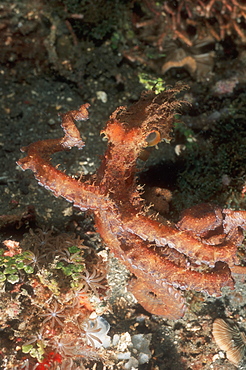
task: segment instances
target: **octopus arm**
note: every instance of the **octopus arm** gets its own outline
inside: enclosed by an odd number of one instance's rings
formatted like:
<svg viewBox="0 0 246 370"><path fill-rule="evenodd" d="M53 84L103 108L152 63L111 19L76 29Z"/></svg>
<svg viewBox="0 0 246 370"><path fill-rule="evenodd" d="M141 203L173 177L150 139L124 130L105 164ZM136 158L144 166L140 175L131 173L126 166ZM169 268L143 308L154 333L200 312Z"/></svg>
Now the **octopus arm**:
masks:
<svg viewBox="0 0 246 370"><path fill-rule="evenodd" d="M142 240L146 240L150 242L155 242L158 247L162 247L167 245L171 248L173 248L191 258L195 263L199 264L204 263L212 267L219 261L225 262L233 266L238 260L236 255L237 251L237 246L229 241L224 243L223 245L215 246L210 246L195 238L186 231L181 231L175 227L161 224L157 221L149 219L147 216L139 215L137 219L129 218L125 220L124 224L127 231L135 235L139 236Z"/></svg>
<svg viewBox="0 0 246 370"><path fill-rule="evenodd" d="M233 289L234 285L230 270L227 264L220 262L216 263L215 267L206 271L198 271L192 270L186 267L179 266L165 257L156 253L156 249L148 247L146 243L136 238L132 248L124 251L124 255L121 257L131 272L143 280L151 281L156 286L161 287L167 283L171 284L174 287L183 290L187 290L191 289L204 292L210 295L221 296L221 288L227 286Z"/></svg>
<svg viewBox="0 0 246 370"><path fill-rule="evenodd" d="M35 177L38 181L40 185L53 192L56 197L61 196L70 202L72 202L83 211L90 209L94 210L100 207L104 209L108 207L109 200L104 196L100 195L98 188L86 182L83 183L67 175L53 166L50 162L51 155L57 152L64 151L73 147L78 147L78 149L82 149L84 145L77 128L75 125L74 120L86 120L88 117L87 109L89 105L84 103L78 110L71 111L62 115L62 127L65 132L65 136L59 139L50 139L36 142L26 147L22 148L22 151L27 152L27 156L19 160L17 163L23 170L30 169L34 172Z"/></svg>
<svg viewBox="0 0 246 370"><path fill-rule="evenodd" d="M109 247L112 253L118 258L123 261L127 268L140 280L148 282L149 289L157 295L158 289L162 289L167 283L182 290L187 290L192 289L198 291L202 291L212 295L220 296L222 287L227 286L233 289L234 282L231 276L230 270L227 263L217 262L214 268L207 271L198 271L192 270L187 267L179 266L166 257L158 253L158 248L150 247L149 243L143 240L137 236L123 230L124 225L114 217L109 217L109 212L107 212L107 219L105 212L100 212L100 216L96 211L96 223L97 229Z"/></svg>
<svg viewBox="0 0 246 370"><path fill-rule="evenodd" d="M163 316L169 319L176 320L182 317L186 310L185 300L182 296L181 292L167 284L164 285L155 292L150 286L149 288L148 282L137 279L132 279L129 284L128 288L144 308L144 309L152 314Z"/></svg>

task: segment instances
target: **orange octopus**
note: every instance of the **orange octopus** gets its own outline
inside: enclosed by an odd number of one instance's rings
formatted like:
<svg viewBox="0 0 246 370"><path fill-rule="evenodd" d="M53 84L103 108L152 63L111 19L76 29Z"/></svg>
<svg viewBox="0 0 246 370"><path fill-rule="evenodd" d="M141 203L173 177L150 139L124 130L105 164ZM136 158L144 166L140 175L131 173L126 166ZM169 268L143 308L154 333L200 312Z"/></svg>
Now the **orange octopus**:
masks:
<svg viewBox="0 0 246 370"><path fill-rule="evenodd" d="M186 309L185 299L183 295L184 290L194 290L216 296L221 296L221 288L227 286L233 289L234 283L231 272L244 272L244 267L238 266L237 247L243 242L242 229L246 229L246 211L238 211L224 210L210 205L200 205L186 211L178 224L173 224L150 214L149 210L141 196L141 192L136 180L137 167L136 163L145 148L169 137L176 110L182 103L176 99L176 93L180 91L180 86L157 94L153 91L144 92L139 101L128 108L120 107L111 115L102 133L108 138L108 147L96 175L85 181L81 181L71 177L53 167L50 161L52 154L75 147L82 149L85 145L75 124L76 120L87 120L89 104L84 104L77 110L70 111L62 115L62 127L65 133L62 138L39 141L22 149L28 155L17 162L23 170L31 169L39 183L54 193L56 197L61 196L83 211L94 212L96 229L112 252L133 274L129 287L142 306L151 313L173 319L182 317Z"/></svg>

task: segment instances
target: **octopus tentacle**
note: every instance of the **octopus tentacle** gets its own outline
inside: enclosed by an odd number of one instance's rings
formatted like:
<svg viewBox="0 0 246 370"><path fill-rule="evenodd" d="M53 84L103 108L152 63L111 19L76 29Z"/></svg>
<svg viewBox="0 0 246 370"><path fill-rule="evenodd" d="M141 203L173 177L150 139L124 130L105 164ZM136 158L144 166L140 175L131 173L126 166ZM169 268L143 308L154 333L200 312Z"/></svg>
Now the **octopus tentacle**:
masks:
<svg viewBox="0 0 246 370"><path fill-rule="evenodd" d="M163 287L157 290L159 291L153 292L152 288L148 286L148 282L137 279L132 279L128 285L128 289L132 292L136 299L139 301L146 311L156 315L164 316L169 319L175 320L181 318L184 314L186 310L185 299L182 297L181 292L167 284L162 286Z"/></svg>
<svg viewBox="0 0 246 370"><path fill-rule="evenodd" d="M65 136L58 139L50 139L37 142L22 148L22 152L27 152L27 156L19 160L17 163L23 170L30 169L34 172L35 177L40 185L53 192L56 197L61 196L78 207L83 211L90 209L94 210L98 208L107 209L111 204L110 200L106 197L101 195L98 187L85 182L83 183L67 175L53 166L50 162L51 155L71 148L72 147L78 147L78 149L82 149L84 145L79 132L74 122L76 120L88 120L88 114L87 110L90 104L84 104L78 110L74 110L62 115L62 123L61 125L65 132Z"/></svg>
<svg viewBox="0 0 246 370"><path fill-rule="evenodd" d="M143 240L151 242L155 242L158 247L168 246L175 249L191 258L197 264L205 263L211 267L214 267L215 263L219 261L225 262L232 265L238 262L236 254L237 252L237 246L229 241L228 241L221 245L217 246L211 246L203 243L185 231L181 231L175 227L161 224L157 221L149 219L147 216L142 215L138 215L139 222L135 222L133 218L124 219L125 229L134 235L138 235Z"/></svg>

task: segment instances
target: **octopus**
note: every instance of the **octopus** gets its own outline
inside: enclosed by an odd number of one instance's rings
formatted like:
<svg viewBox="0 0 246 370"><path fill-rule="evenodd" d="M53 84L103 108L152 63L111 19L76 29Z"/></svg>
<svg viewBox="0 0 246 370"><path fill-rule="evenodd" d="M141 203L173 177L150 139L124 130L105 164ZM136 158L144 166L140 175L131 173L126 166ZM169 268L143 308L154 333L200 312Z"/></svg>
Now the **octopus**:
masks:
<svg viewBox="0 0 246 370"><path fill-rule="evenodd" d="M102 132L108 140L108 146L96 174L85 180L71 177L52 165L51 158L54 153L68 150L74 147L81 149L85 146L75 122L89 119L88 103L81 105L78 110L73 110L61 115L64 137L39 141L21 149L28 154L17 162L23 170L31 169L37 181L56 196L64 198L82 211L93 212L96 229L109 249L129 270L132 276L128 287L142 306L150 313L172 319L177 319L183 316L186 310L185 291L190 290L206 293L207 295L219 297L223 287L234 288L234 280L231 274L236 272L245 273L245 268L240 263L237 251L243 239L242 230L246 228L246 211L232 211L208 204L198 205L185 211L177 225L164 219L149 209L142 196L142 191L137 181L138 168L137 163L148 146L154 146L163 139L169 139L174 119L174 115L183 103L177 99L176 95L182 87L176 86L158 94L151 90L143 93L138 101L129 107L120 106L112 114Z"/></svg>

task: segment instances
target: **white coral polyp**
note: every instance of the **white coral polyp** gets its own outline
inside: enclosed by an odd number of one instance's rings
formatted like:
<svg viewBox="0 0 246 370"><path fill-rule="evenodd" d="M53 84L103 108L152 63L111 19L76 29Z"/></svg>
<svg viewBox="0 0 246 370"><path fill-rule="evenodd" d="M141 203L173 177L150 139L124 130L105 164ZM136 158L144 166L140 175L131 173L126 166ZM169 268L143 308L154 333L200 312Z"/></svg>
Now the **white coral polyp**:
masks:
<svg viewBox="0 0 246 370"><path fill-rule="evenodd" d="M101 316L97 316L96 318L92 320L88 320L84 326L83 324L83 329L84 329L88 345L92 345L93 347L98 348L102 347L107 348L111 345L111 338L107 334L110 328L110 324L102 317Z"/></svg>

